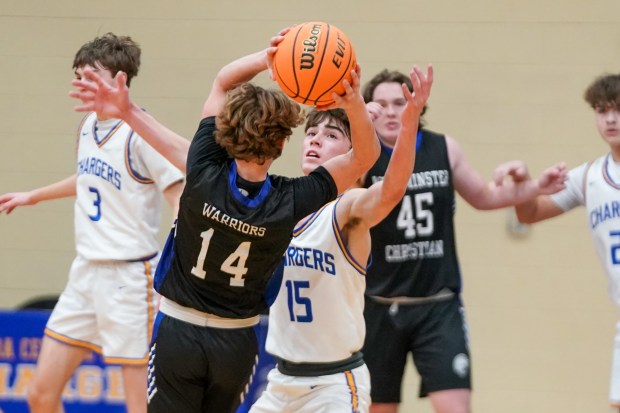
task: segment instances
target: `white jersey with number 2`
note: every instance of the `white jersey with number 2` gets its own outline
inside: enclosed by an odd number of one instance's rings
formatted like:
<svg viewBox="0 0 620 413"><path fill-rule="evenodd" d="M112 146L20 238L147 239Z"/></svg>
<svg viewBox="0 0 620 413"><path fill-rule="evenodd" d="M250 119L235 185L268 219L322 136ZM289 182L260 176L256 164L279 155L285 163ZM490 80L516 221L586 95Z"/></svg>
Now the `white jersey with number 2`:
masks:
<svg viewBox="0 0 620 413"><path fill-rule="evenodd" d="M596 252L607 273L610 298L616 305L620 306L620 163L615 162L609 153L597 159L591 163L583 164L570 171L566 189L550 197L563 210L567 211L579 205L586 205L588 224L593 239Z"/></svg>

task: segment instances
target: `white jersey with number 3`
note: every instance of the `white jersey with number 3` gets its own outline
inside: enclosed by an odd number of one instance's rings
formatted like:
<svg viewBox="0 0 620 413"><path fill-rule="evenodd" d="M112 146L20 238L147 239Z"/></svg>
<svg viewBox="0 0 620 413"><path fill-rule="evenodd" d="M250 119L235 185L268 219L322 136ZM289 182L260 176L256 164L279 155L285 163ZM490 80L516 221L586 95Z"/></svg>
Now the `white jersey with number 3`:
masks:
<svg viewBox="0 0 620 413"><path fill-rule="evenodd" d="M620 164L615 162L609 154L595 160L590 164L584 164L570 171L566 189L550 197L562 209L566 211L580 205L585 205L587 212L587 217L596 252L607 273L610 298L620 307Z"/></svg>
<svg viewBox="0 0 620 413"><path fill-rule="evenodd" d="M91 113L84 118L78 132L77 171L77 189L75 208L76 247L79 255L89 260L133 260L156 253L160 248L156 237L160 226L162 203L161 192L173 183L183 179L182 173L139 137L125 122L116 119L97 121L96 113Z"/></svg>
<svg viewBox="0 0 620 413"><path fill-rule="evenodd" d="M338 201L333 201L318 211L296 228L293 238L284 257L285 263L282 283L277 297L270 310L266 351L279 358L298 363L328 363L346 359L362 348L365 335L365 325L363 316L366 267L356 262L345 247L336 221L335 210Z"/></svg>

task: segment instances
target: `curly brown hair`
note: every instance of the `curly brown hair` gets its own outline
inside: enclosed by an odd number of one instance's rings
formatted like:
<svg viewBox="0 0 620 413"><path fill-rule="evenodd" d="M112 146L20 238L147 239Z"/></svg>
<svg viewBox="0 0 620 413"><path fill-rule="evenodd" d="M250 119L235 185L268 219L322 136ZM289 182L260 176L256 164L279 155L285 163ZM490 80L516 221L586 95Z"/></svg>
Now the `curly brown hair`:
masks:
<svg viewBox="0 0 620 413"><path fill-rule="evenodd" d="M304 119L304 112L300 105L290 99L283 93L277 90L268 90L249 83L243 83L228 92L225 107L216 119L217 130L215 134L216 142L226 149L230 156L236 159L252 161L262 164L269 159L276 159L282 154L282 142L291 136L294 128L302 124Z"/></svg>
<svg viewBox="0 0 620 413"><path fill-rule="evenodd" d="M366 103L371 102L373 99L374 92L378 85L384 83L396 83L400 85L405 83L410 92L413 92L413 86L410 77L398 71L391 71L384 69L368 81L363 88L362 95ZM420 115L420 127L422 127L426 124L422 118L426 112L427 108L425 104Z"/></svg>
<svg viewBox="0 0 620 413"><path fill-rule="evenodd" d="M594 109L600 109L613 108L620 111L620 74L606 74L595 79L591 85L586 90L584 94L584 100Z"/></svg>
<svg viewBox="0 0 620 413"><path fill-rule="evenodd" d="M139 45L129 36L118 36L109 32L86 43L79 49L74 58L73 65L73 69L89 65L93 67L101 66L105 69L109 69L113 77L120 71L127 73L127 86L131 84L131 79L137 75L140 65L141 50Z"/></svg>

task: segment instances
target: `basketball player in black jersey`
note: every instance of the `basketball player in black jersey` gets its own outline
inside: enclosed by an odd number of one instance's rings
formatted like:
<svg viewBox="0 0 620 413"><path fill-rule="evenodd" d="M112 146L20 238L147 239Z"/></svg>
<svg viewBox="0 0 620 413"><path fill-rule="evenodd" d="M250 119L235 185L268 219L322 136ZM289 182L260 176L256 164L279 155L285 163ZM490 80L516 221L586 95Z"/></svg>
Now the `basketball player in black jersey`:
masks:
<svg viewBox="0 0 620 413"><path fill-rule="evenodd" d="M365 316L367 331L363 352L371 377L372 413L394 413L398 411L401 385L407 354L411 352L421 380L420 397L429 396L436 413L466 413L470 411L471 376L467 331L461 297L461 279L454 234L455 191L476 209L489 210L517 204L542 193L552 193L562 188L564 177L557 166L547 169L540 179L494 185L488 183L468 163L459 144L450 137L421 128L418 132L416 161L405 196L384 221L371 229L373 262L367 273ZM395 141L401 128L400 115L406 104L400 85L406 83L412 91L410 78L402 73L384 70L366 84L363 93L365 101L379 103L383 109L375 115L374 125L382 145L380 158L367 174L364 183L365 188L383 179Z"/></svg>
<svg viewBox="0 0 620 413"><path fill-rule="evenodd" d="M318 209L356 181L378 159L379 145L359 90L359 66L352 73L352 85L344 80L346 95L333 95L335 104L327 108L342 107L346 112L351 124L352 149L346 154L333 158L303 178L287 178L268 174L269 166L280 154L286 140L303 120L302 108L279 91L266 90L248 83L254 76L270 67L274 55L285 31L271 39L271 47L233 61L219 71L202 111L202 119L188 152L185 140L156 121L129 100L122 72L117 76L115 86L111 87L101 82L93 72L86 75L96 83L73 81L77 89L70 95L83 101L78 111L91 110L114 115L124 120L159 151L180 168L186 164L187 182L181 198L178 221L167 242L156 276L156 288L162 296L160 312L155 325L149 374L149 412L233 412L242 398L243 389L250 376L257 356L257 341L253 326L257 324L259 314L267 308L264 296L267 283L290 241L293 228L299 220Z"/></svg>

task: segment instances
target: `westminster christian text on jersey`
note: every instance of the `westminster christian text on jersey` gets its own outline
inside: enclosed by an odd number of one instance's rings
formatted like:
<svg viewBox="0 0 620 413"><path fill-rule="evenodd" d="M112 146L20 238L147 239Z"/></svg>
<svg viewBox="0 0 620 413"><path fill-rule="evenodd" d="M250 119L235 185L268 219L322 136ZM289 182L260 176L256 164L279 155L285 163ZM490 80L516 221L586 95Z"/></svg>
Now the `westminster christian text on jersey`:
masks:
<svg viewBox="0 0 620 413"><path fill-rule="evenodd" d="M372 245L372 264L368 271L367 284L367 294L387 297L402 296L423 296L436 293L445 287L459 292L461 283L454 238L453 217L455 206L455 197L445 136L423 130L419 135L416 162L408 183L406 193L401 201L381 223L371 229ZM382 152L377 162L366 175L364 186L368 187L374 183L383 179L389 163L391 152L388 148L382 146Z"/></svg>

